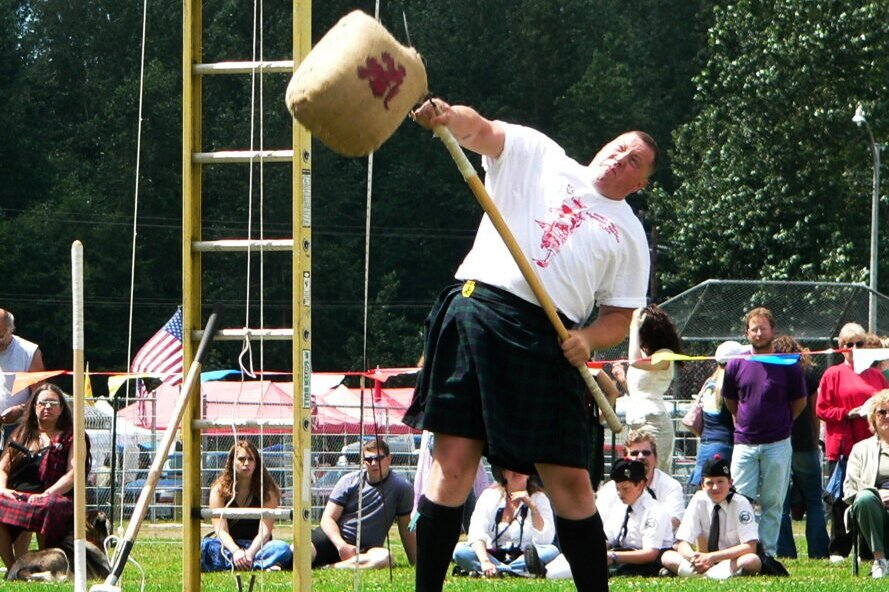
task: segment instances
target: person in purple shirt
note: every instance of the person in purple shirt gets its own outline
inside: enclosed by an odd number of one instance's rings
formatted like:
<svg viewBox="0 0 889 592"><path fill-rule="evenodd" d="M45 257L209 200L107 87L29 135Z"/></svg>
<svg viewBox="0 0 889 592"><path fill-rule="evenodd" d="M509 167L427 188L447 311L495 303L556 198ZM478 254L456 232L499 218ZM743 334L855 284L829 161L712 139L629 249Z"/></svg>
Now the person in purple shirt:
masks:
<svg viewBox="0 0 889 592"><path fill-rule="evenodd" d="M793 421L805 408L807 391L803 372L799 364L787 365L774 364L744 359L732 359L726 366L722 393L725 404L735 419L734 447L731 468L736 490L753 502L758 498L762 512L759 527L760 541L768 554L775 555L784 500L789 483L792 454L791 433ZM772 342L774 337L775 319L767 308L755 308L747 313L745 320L745 333L754 354L774 354Z"/></svg>

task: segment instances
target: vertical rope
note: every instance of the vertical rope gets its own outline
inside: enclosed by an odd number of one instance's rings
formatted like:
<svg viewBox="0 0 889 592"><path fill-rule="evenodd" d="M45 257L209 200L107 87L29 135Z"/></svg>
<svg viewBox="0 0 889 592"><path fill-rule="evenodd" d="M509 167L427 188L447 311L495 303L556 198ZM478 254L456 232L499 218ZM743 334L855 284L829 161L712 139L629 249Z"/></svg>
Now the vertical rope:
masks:
<svg viewBox="0 0 889 592"><path fill-rule="evenodd" d="M135 166L134 195L131 256L129 305L127 335L127 350L126 367L129 371L132 354L134 307L136 253L138 230L139 195L141 167L141 149L144 94L145 61L147 38L147 0L143 0L143 11L138 102L136 151ZM116 479L117 454L116 450L117 426L117 415L116 410L112 417L112 432L111 436L112 446L111 486L113 490ZM129 404L130 392L130 381L126 381L125 400ZM110 520L114 524L114 503L111 499ZM122 509L124 502L124 492L121 486L120 497Z"/></svg>

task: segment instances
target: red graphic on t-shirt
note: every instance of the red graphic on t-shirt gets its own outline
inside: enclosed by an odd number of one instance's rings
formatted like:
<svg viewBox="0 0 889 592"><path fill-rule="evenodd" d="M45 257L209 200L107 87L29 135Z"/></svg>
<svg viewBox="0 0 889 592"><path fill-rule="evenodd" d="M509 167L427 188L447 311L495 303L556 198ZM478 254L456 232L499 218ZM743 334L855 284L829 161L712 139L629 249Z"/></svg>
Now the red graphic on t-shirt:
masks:
<svg viewBox="0 0 889 592"><path fill-rule="evenodd" d="M533 259L539 267L545 268L566 243L576 230L583 224L584 220L590 220L607 233L613 236L618 243L620 242L619 230L613 222L601 214L587 211L585 206L581 199L573 197L574 189L571 185L567 189L568 196L559 207L551 208L548 213L549 221L535 221L543 230L540 243L540 247L546 251L546 255L541 259Z"/></svg>
<svg viewBox="0 0 889 592"><path fill-rule="evenodd" d="M388 102L397 95L406 74L406 69L402 66L397 64L391 55L387 52L383 52L381 56L382 64L373 57L367 57L365 67L359 66L357 74L360 79L367 79L372 92L375 97L384 97L383 106L388 110Z"/></svg>

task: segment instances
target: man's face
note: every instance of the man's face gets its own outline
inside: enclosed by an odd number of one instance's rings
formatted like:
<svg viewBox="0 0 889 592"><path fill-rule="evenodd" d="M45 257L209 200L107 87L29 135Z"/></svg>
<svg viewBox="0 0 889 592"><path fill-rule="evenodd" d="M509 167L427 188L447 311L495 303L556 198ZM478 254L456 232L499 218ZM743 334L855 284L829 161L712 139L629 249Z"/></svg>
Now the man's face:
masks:
<svg viewBox="0 0 889 592"><path fill-rule="evenodd" d="M632 460L640 461L645 465L647 478L650 480L654 469L657 465L657 457L651 447L651 443L646 441L629 444L625 455Z"/></svg>
<svg viewBox="0 0 889 592"><path fill-rule="evenodd" d="M753 347L755 351L770 351L774 333L768 319L761 316L755 316L748 321L746 332L746 337Z"/></svg>
<svg viewBox="0 0 889 592"><path fill-rule="evenodd" d="M378 450L365 451L364 458L364 463L367 470L367 478L370 483L376 483L388 476L390 469L391 461L391 457Z"/></svg>
<svg viewBox="0 0 889 592"><path fill-rule="evenodd" d="M637 484L630 481L624 481L616 484L617 495L622 502L627 505L632 505L642 494L646 487L646 482L644 481Z"/></svg>
<svg viewBox="0 0 889 592"><path fill-rule="evenodd" d="M4 351L8 348L12 341L13 337L13 330L11 326L3 320L0 320L0 351Z"/></svg>
<svg viewBox="0 0 889 592"><path fill-rule="evenodd" d="M610 199L620 200L646 186L654 160L654 152L636 133L627 133L619 136L603 147L592 160L589 166L591 170L593 184L601 194Z"/></svg>
<svg viewBox="0 0 889 592"><path fill-rule="evenodd" d="M707 494L712 501L716 504L720 503L725 500L731 488L732 482L728 477L705 477L702 482L702 488Z"/></svg>

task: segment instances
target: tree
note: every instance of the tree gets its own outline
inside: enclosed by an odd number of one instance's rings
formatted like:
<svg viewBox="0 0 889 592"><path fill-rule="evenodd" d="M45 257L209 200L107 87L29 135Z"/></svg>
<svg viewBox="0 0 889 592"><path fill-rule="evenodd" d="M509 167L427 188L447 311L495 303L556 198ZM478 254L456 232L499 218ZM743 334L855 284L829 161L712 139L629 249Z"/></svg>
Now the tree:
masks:
<svg viewBox="0 0 889 592"><path fill-rule="evenodd" d="M709 34L707 64L696 79L699 115L676 132L673 164L678 183L675 191L658 191L655 201L671 253L663 278L668 290L678 291L707 278L864 280L865 270L869 204L871 165L866 140L850 121L858 101L873 113L886 113L889 106L889 61L884 50L889 42L889 3L878 1L851 5L844 3L815 3L798 0L770 3L746 0L715 9L715 23ZM871 121L879 138L886 125Z"/></svg>

